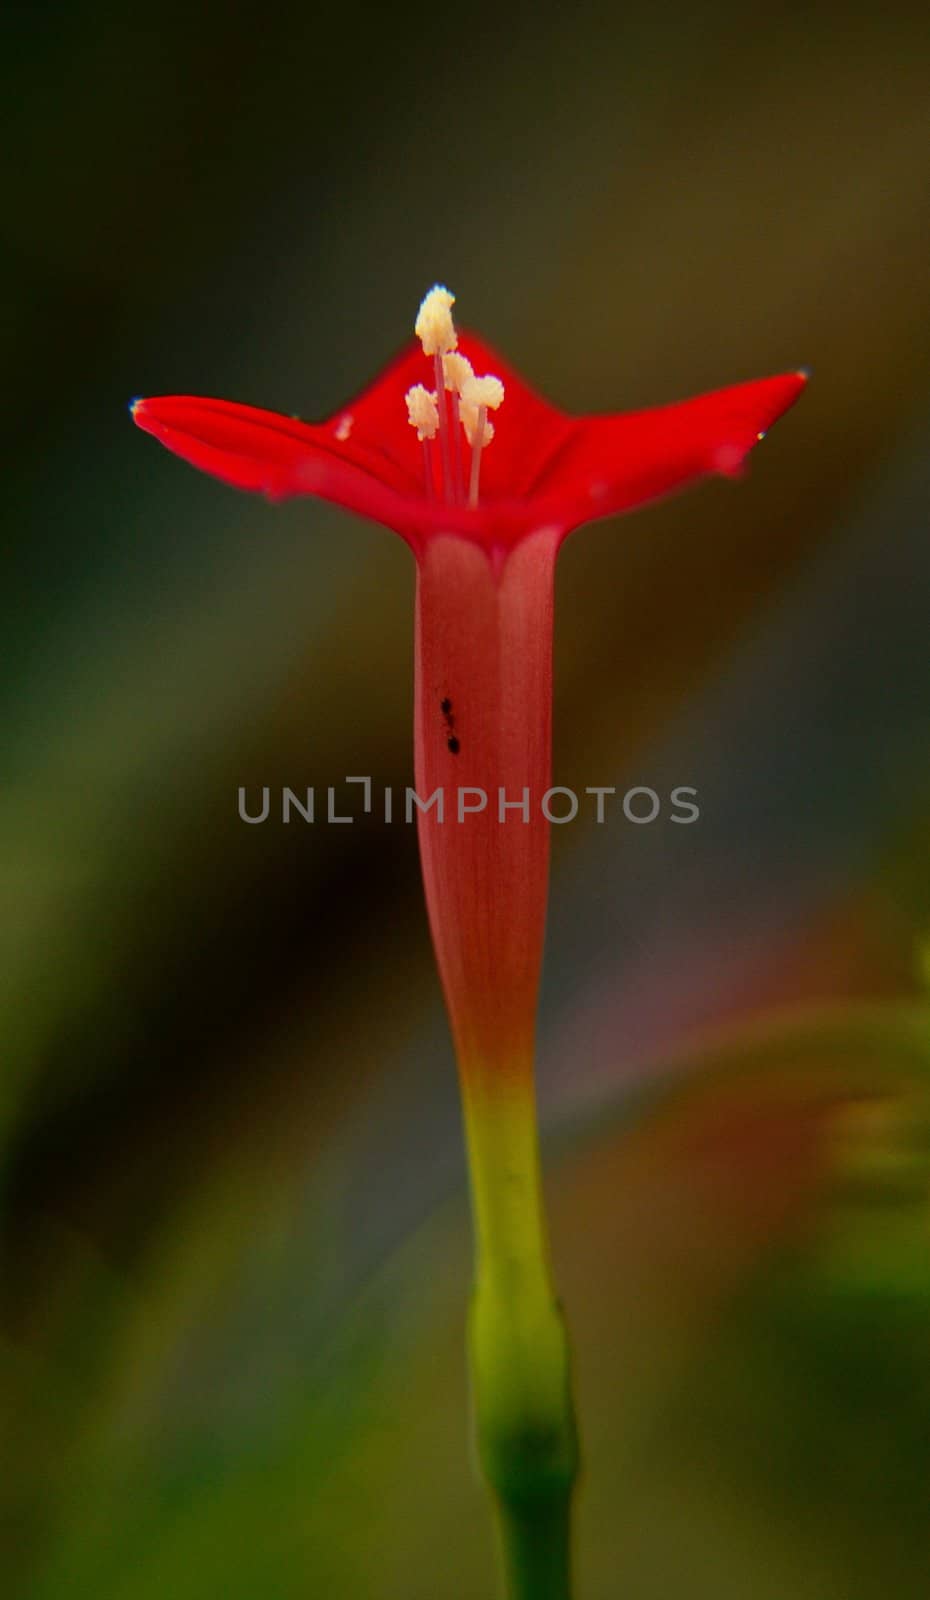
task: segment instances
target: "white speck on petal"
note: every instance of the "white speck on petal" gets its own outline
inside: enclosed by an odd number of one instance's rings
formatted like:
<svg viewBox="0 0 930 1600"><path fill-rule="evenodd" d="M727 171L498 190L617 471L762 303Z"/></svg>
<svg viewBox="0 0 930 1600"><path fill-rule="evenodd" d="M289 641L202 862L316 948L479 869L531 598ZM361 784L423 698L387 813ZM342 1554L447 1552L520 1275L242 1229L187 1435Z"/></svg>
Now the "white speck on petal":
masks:
<svg viewBox="0 0 930 1600"><path fill-rule="evenodd" d="M347 413L340 417L334 430L336 439L344 443L350 436L354 422L354 418L351 414Z"/></svg>

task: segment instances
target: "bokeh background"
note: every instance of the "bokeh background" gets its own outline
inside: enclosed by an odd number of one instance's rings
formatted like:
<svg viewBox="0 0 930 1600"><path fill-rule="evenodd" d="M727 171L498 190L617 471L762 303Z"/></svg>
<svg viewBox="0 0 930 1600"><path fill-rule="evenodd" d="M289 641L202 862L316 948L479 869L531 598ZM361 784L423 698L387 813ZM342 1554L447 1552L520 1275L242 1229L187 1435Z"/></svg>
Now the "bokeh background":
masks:
<svg viewBox="0 0 930 1600"><path fill-rule="evenodd" d="M200 478L131 429L125 405L137 393L214 393L308 416L330 413L402 343L424 288L447 279L463 313L551 398L570 409L638 407L805 363L815 370L809 393L754 457L751 475L579 533L560 557L556 652L556 781L698 787L703 816L693 828L582 820L556 831L539 1078L557 1266L574 1333L587 1468L579 1515L579 1597L848 1600L925 1594L930 1490L929 1031L921 954L930 922L930 465L930 78L923 7L671 5L478 7L458 12L211 0L122 8L76 3L6 7L0 69L6 133L0 255L5 526L2 645L0 1586L17 1598L480 1600L495 1588L490 1520L470 1466L462 1337L470 1254L452 1058L430 953L412 832L371 817L345 828L238 821L237 786L411 782L412 562L400 540L310 501L274 508Z"/></svg>

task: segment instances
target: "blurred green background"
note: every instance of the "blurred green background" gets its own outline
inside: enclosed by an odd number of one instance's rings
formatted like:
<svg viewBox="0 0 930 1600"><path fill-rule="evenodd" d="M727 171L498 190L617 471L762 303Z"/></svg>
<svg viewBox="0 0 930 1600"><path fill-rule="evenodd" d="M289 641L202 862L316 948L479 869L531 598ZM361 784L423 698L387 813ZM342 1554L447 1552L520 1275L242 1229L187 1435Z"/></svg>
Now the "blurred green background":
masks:
<svg viewBox="0 0 930 1600"><path fill-rule="evenodd" d="M308 416L330 413L404 341L423 290L448 279L463 316L569 410L633 408L808 363L815 381L736 487L723 482L572 538L560 559L556 651L556 782L698 787L703 817L694 828L579 822L556 831L539 1072L557 1266L574 1334L587 1467L579 1518L579 1597L849 1600L925 1594L930 1496L929 1024L921 997L921 944L929 931L930 78L923 7L544 6L442 12L207 0L124 9L78 3L6 7L1 58L6 168L0 220L5 488L2 765L0 1587L16 1598L482 1600L495 1586L487 1508L469 1464L462 1336L469 1252L453 1065L429 948L413 833L370 817L346 828L238 821L237 786L411 782L412 563L400 540L312 501L273 508L196 476L133 431L124 407L136 393L213 393Z"/></svg>

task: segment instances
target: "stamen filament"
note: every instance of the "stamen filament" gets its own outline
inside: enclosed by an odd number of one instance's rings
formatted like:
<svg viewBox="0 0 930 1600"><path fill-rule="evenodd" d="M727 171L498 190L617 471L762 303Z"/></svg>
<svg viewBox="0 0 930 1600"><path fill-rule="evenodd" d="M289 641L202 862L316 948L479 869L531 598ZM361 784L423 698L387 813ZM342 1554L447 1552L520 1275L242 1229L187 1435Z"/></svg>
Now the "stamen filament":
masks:
<svg viewBox="0 0 930 1600"><path fill-rule="evenodd" d="M434 362L436 385L436 398L439 420L439 435L442 460L444 496L447 503L453 503L452 477L450 463L449 429L445 395L445 384L441 353L437 351L434 356Z"/></svg>
<svg viewBox="0 0 930 1600"><path fill-rule="evenodd" d="M436 497L433 474L432 459L430 448L430 441L424 438L421 442L424 470L425 489L427 501L434 502Z"/></svg>
<svg viewBox="0 0 930 1600"><path fill-rule="evenodd" d="M478 501L481 455L487 420L487 405L479 405L477 413L477 420L474 433L471 465L468 503L470 508L475 509L478 505Z"/></svg>
<svg viewBox="0 0 930 1600"><path fill-rule="evenodd" d="M453 441L453 463L454 497L455 503L461 506L464 502L464 479L461 434L461 425L459 395L457 391L453 390L451 396L452 431Z"/></svg>

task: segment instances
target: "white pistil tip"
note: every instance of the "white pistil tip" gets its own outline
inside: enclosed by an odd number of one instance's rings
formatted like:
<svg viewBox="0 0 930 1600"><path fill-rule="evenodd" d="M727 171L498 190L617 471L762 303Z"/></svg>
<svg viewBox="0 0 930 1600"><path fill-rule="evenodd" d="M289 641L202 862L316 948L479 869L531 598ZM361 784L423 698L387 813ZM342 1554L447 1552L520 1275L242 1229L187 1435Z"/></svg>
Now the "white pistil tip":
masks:
<svg viewBox="0 0 930 1600"><path fill-rule="evenodd" d="M451 313L455 298L444 286L436 285L427 294L422 301L415 324L415 332L421 343L426 356L444 355L456 349L457 338Z"/></svg>
<svg viewBox="0 0 930 1600"><path fill-rule="evenodd" d="M417 431L417 437L421 441L434 439L439 427L439 417L436 393L427 390L424 385L418 384L411 387L405 395L409 422Z"/></svg>
<svg viewBox="0 0 930 1600"><path fill-rule="evenodd" d="M444 385L446 390L461 395L465 384L474 377L473 369L467 357L459 353L448 353L443 356Z"/></svg>

